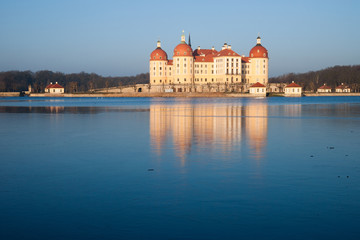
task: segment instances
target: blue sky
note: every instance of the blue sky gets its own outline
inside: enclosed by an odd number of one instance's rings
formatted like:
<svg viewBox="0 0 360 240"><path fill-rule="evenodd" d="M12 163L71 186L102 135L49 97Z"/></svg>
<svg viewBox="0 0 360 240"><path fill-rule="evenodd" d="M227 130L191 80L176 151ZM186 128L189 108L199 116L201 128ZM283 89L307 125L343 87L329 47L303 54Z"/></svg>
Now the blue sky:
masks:
<svg viewBox="0 0 360 240"><path fill-rule="evenodd" d="M231 1L195 1L182 0L178 1L158 1L72 0L0 0L0 71L17 70L29 70L33 71L44 70L58 71L67 73L92 72L106 76L119 76L134 75L148 71L149 54L156 48L156 41L160 39L164 49L172 59L173 48L179 43L182 30L188 35L190 32L193 49L199 45L203 48L210 48L214 46L218 51L224 42L231 44L233 49L240 54L248 55L250 50L256 43L256 36L260 33L263 45L269 50L269 67L270 77L292 72L305 72L337 65L351 65L360 64L359 30L360 16L360 0L326 1L260 1Z"/></svg>

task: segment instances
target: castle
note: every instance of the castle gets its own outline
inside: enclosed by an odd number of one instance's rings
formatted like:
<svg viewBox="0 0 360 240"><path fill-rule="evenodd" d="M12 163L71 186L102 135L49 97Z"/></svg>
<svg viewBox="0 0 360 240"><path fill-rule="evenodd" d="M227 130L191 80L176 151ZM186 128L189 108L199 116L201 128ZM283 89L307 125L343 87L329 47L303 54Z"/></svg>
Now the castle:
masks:
<svg viewBox="0 0 360 240"><path fill-rule="evenodd" d="M213 47L210 49L202 49L199 47L193 51L191 47L190 39L186 44L184 32L181 37L181 42L174 48L173 55L173 60L169 59L167 54L161 47L161 42L157 41L157 48L151 53L149 62L150 68L150 78L151 92L244 92L249 91L249 88L256 83L266 86L268 83L268 52L266 48L262 46L260 35L257 39L257 43L250 51L248 57L240 55L233 50L231 46L225 43L219 52Z"/></svg>

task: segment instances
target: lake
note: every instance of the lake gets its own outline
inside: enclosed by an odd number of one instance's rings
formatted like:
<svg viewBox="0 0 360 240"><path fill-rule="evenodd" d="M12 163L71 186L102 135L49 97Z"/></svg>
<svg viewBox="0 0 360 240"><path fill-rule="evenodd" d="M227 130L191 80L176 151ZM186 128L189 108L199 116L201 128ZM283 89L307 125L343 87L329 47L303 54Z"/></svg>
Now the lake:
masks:
<svg viewBox="0 0 360 240"><path fill-rule="evenodd" d="M36 98L0 98L0 220L0 239L360 239L360 97L251 98Z"/></svg>

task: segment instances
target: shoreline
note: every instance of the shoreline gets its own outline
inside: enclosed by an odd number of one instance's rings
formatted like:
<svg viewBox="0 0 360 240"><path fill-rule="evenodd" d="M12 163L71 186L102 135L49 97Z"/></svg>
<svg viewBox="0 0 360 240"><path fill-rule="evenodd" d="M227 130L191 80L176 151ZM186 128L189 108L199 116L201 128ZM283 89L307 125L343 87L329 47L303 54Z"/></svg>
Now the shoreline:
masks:
<svg viewBox="0 0 360 240"><path fill-rule="evenodd" d="M85 93L67 94L69 93L61 94L37 93L32 93L27 96L32 97L53 97L57 98L70 97L74 98L79 97L111 97L115 98L132 97L144 97L149 98L153 97L168 98L254 98L265 97L261 96L252 95L248 93L225 93L221 92L207 93L197 93L193 92L185 93L147 93L143 92L139 93L131 93L127 92L125 93ZM304 93L302 97L313 97L336 96L360 96L360 93ZM0 92L0 97L17 97L21 96L21 92ZM282 94L273 93L274 95L266 97L286 97Z"/></svg>

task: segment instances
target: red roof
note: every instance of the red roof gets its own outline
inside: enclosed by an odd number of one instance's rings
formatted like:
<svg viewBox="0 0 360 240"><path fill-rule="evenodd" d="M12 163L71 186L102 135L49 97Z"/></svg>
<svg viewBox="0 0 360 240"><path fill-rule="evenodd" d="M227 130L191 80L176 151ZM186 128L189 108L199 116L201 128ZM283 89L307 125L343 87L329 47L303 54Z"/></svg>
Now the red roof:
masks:
<svg viewBox="0 0 360 240"><path fill-rule="evenodd" d="M196 49L193 53L193 54L195 57L195 62L213 62L213 58L218 52L216 50L208 49Z"/></svg>
<svg viewBox="0 0 360 240"><path fill-rule="evenodd" d="M204 56L211 55L216 55L214 54L218 53L218 51L210 49L196 49L195 51L194 49L193 55L195 56L206 55Z"/></svg>
<svg viewBox="0 0 360 240"><path fill-rule="evenodd" d="M213 55L208 55L206 56L195 56L195 62L213 62Z"/></svg>
<svg viewBox="0 0 360 240"><path fill-rule="evenodd" d="M286 86L286 88L290 88L293 87L291 88L298 87L302 87L297 84L293 82L292 83Z"/></svg>
<svg viewBox="0 0 360 240"><path fill-rule="evenodd" d="M249 87L266 87L266 86L258 82L254 84Z"/></svg>
<svg viewBox="0 0 360 240"><path fill-rule="evenodd" d="M342 84L342 85L337 86L336 89L345 89L350 87L347 86Z"/></svg>
<svg viewBox="0 0 360 240"><path fill-rule="evenodd" d="M151 53L150 57L150 61L154 61L158 60L165 61L167 60L167 53L159 47L157 48Z"/></svg>
<svg viewBox="0 0 360 240"><path fill-rule="evenodd" d="M242 63L249 63L250 61L249 57L242 57Z"/></svg>
<svg viewBox="0 0 360 240"><path fill-rule="evenodd" d="M218 57L231 56L235 56L240 57L240 55L235 52L231 49L224 49L222 50L215 55L214 57Z"/></svg>
<svg viewBox="0 0 360 240"><path fill-rule="evenodd" d="M174 48L174 56L192 56L193 54L193 52L190 46L184 42L183 42L179 44Z"/></svg>
<svg viewBox="0 0 360 240"><path fill-rule="evenodd" d="M319 89L331 89L331 87L324 85L318 88Z"/></svg>
<svg viewBox="0 0 360 240"><path fill-rule="evenodd" d="M267 49L260 44L258 44L250 50L249 57L254 58L268 58L268 53Z"/></svg>
<svg viewBox="0 0 360 240"><path fill-rule="evenodd" d="M47 89L52 88L65 88L60 85L56 83L57 84L50 84L47 86L46 87Z"/></svg>

